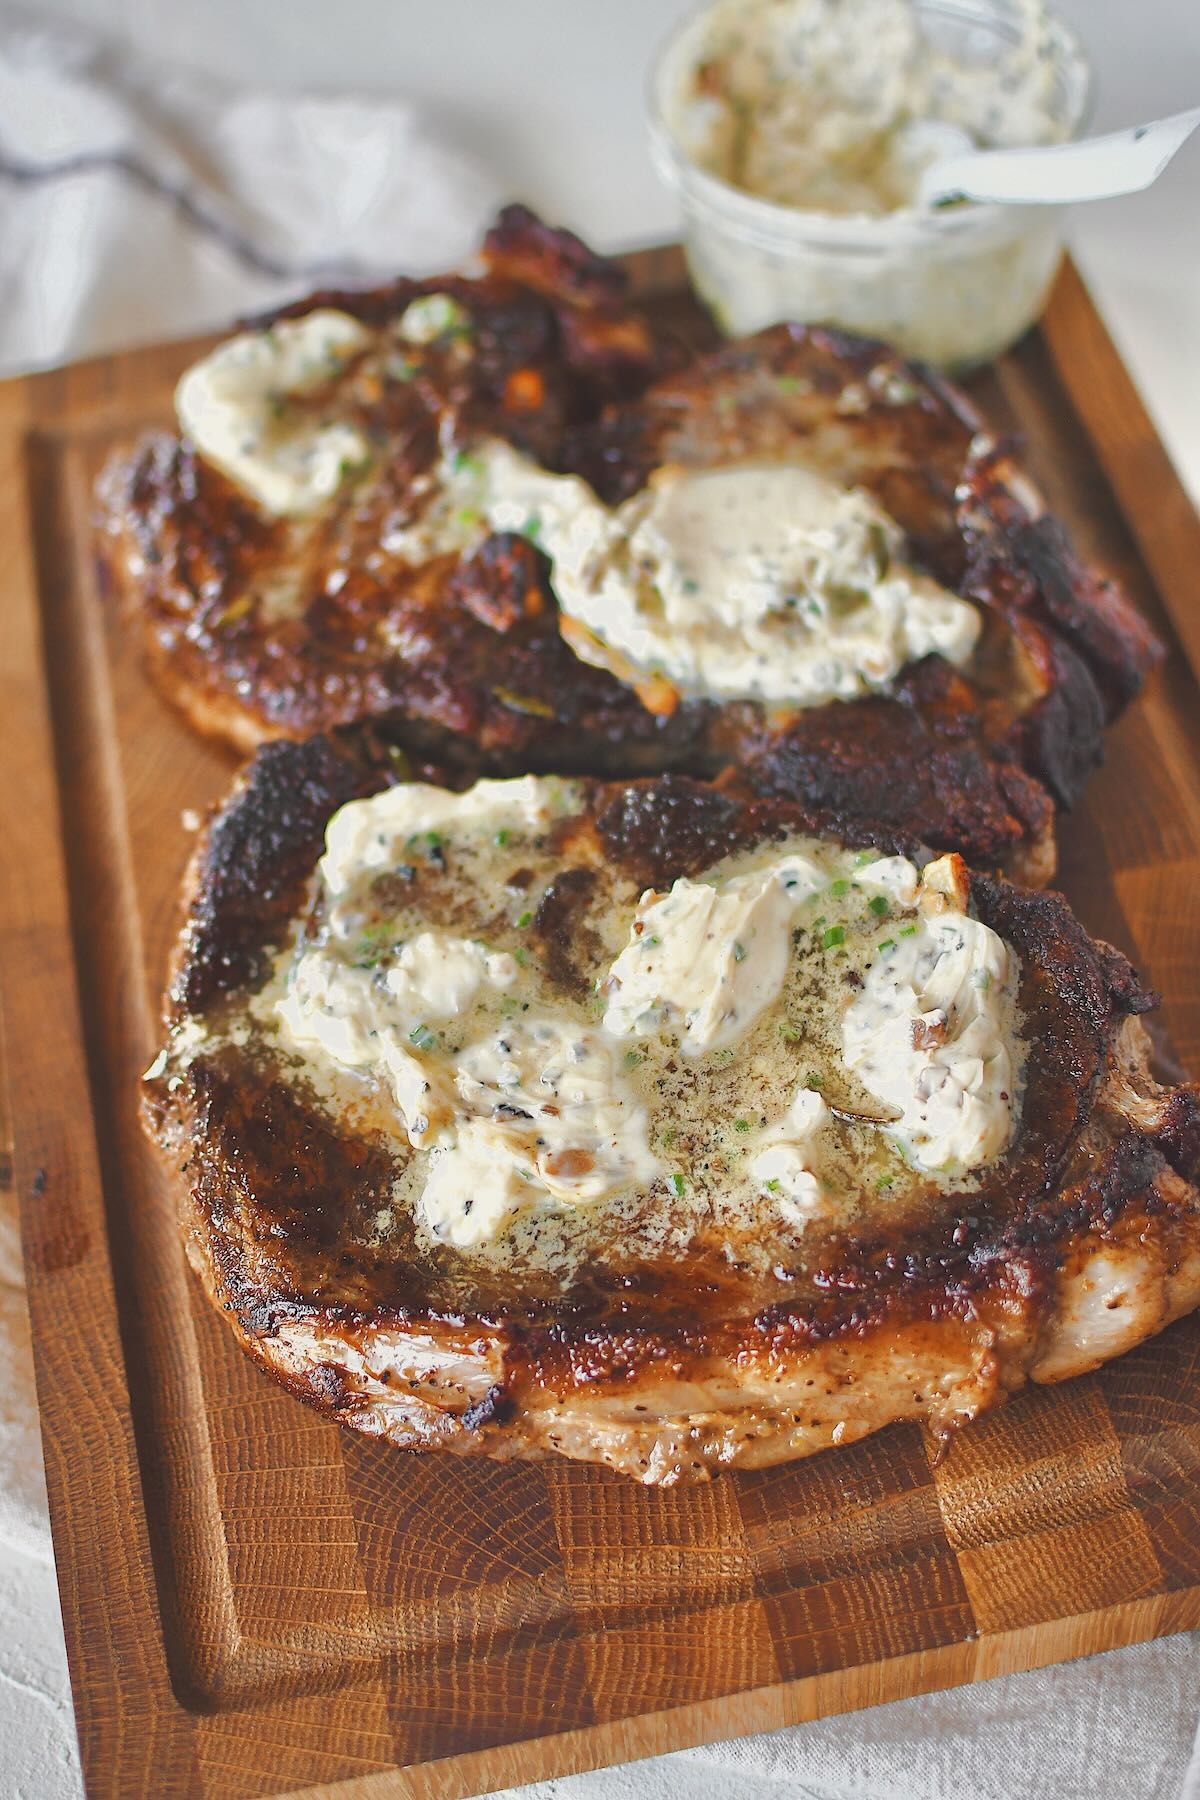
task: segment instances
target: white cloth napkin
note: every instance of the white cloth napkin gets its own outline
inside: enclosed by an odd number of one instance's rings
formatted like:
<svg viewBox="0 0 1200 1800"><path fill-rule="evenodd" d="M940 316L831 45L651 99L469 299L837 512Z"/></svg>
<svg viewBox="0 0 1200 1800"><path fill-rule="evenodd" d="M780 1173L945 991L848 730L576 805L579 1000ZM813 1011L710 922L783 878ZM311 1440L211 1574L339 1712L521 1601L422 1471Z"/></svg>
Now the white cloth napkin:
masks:
<svg viewBox="0 0 1200 1800"><path fill-rule="evenodd" d="M403 102L332 95L286 95L260 89L231 90L196 76L118 58L83 35L0 15L0 374L168 336L186 336L327 281L369 279L452 266L468 254L503 195L493 176L439 140L427 121Z"/></svg>
<svg viewBox="0 0 1200 1800"><path fill-rule="evenodd" d="M469 253L503 193L503 171L486 172L440 141L428 122L403 102L227 89L193 75L118 58L85 36L0 11L0 374L149 340L192 334L329 279L366 279L451 266ZM1090 1800L1099 1794L1134 1800L1200 1800L1200 1758L1188 1772L1200 1695L1200 1636L1184 1636L1076 1664L589 1775L546 1782L520 1791L523 1800L748 1800L776 1794L811 1800ZM0 1793L12 1800L74 1800L80 1785L46 1511L15 1215L9 1198L0 1207L0 1475Z"/></svg>
<svg viewBox="0 0 1200 1800"><path fill-rule="evenodd" d="M490 1800L898 1800L1200 1800L1200 1786L1180 1787L1189 1758L1200 1678L1200 1641L1194 1633L1065 1665L908 1700L765 1735L680 1752L613 1770L547 1781L493 1795Z"/></svg>

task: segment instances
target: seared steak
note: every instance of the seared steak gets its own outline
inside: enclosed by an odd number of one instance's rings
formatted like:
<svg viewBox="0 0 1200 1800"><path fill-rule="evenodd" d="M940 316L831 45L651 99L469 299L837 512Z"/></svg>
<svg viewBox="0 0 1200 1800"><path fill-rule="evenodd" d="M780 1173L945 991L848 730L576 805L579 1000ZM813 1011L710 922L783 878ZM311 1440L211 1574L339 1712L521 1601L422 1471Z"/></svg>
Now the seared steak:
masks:
<svg viewBox="0 0 1200 1800"><path fill-rule="evenodd" d="M188 910L166 1001L167 1043L147 1079L146 1122L175 1169L192 1265L246 1350L294 1392L348 1424L408 1448L508 1457L564 1453L665 1485L845 1444L897 1418L926 1418L941 1437L1030 1381L1057 1381L1117 1354L1200 1302L1200 1091L1158 1087L1147 1072L1142 1014L1155 1003L1119 953L1089 940L1062 899L983 877L894 833L843 821L835 839L821 810L677 776L623 783L514 781L447 796L432 767L398 770L394 749L364 732L263 747L201 839L187 884Z"/></svg>
<svg viewBox="0 0 1200 1800"><path fill-rule="evenodd" d="M474 772L712 773L733 762L761 788L846 818L875 818L886 796L895 829L1038 883L1053 871L1053 804L1071 804L1101 752L1103 729L1133 694L1158 653L1150 634L1119 593L1079 564L1040 501L959 392L875 344L823 329L785 325L687 360L626 305L622 272L515 207L486 238L483 275L400 282L374 293L319 293L264 324L264 333L331 318L351 344L302 403L268 390L257 405L334 420L356 448L316 511L273 513L183 437L158 433L112 463L102 479L102 552L117 589L143 628L151 672L195 726L240 748L371 717L406 747ZM497 529L471 472L496 442L541 470L585 478L602 532L621 503L698 470L798 467L871 499L898 528L904 567L977 609L976 642L956 665L934 649L809 705L679 684L603 645L567 613L559 562L544 555L534 515Z"/></svg>

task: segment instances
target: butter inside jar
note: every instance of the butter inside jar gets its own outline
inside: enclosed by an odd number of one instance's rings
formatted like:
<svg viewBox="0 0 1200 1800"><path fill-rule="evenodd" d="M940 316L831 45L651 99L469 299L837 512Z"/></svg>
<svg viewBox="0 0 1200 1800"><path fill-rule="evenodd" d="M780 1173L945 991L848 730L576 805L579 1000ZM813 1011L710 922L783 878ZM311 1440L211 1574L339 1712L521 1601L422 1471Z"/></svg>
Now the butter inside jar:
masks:
<svg viewBox="0 0 1200 1800"><path fill-rule="evenodd" d="M1056 75L1049 18L1039 0L1012 0L1013 39L1001 56L982 62L962 58L924 32L918 8L908 0L727 0L710 10L702 59L695 64L688 132L702 167L741 189L781 205L837 214L885 214L915 204L921 174L944 150L946 138L925 128L934 122L962 133L962 146L1010 147L1061 142L1070 132L1055 108Z"/></svg>
<svg viewBox="0 0 1200 1800"><path fill-rule="evenodd" d="M938 157L968 148L1051 144L1077 135L1086 111L1091 77L1080 46L1039 0L723 0L683 26L663 51L651 84L651 143L660 172L682 197L687 252L696 284L725 330L742 334L782 319L836 324L886 339L907 353L946 367L969 368L1006 348L1039 313L1062 252L1062 208L961 205L928 212L915 204L922 174Z"/></svg>

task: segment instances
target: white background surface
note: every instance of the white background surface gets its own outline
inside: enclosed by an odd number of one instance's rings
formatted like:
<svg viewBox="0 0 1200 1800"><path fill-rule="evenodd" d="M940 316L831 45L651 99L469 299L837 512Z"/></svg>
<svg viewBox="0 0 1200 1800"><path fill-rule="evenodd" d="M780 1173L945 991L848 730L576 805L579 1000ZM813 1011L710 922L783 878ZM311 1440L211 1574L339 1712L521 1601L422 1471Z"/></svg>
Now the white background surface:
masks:
<svg viewBox="0 0 1200 1800"><path fill-rule="evenodd" d="M650 170L641 118L642 76L655 41L686 6L680 0L255 0L57 0L33 16L76 20L149 57L242 83L406 97L497 176L504 189L611 250L673 236L674 208ZM672 1758L647 1769L549 1785L538 1792L611 1800L627 1795L750 1797L765 1793L878 1800L918 1794L948 1800L1006 1800L1018 1794L1070 1800L1107 1792L1116 1800L1176 1800L1200 1696L1200 1637L933 1700L907 1703L762 1742ZM1195 143L1149 195L1079 213L1073 231L1076 254L1185 479L1200 502L1200 143ZM0 1592L0 1800L62 1800L76 1792L52 1569L34 1553L19 1581ZM1060 7L1088 42L1099 69L1099 126L1152 117L1200 102L1200 0L1060 0ZM0 1448L22 1519L36 1506L36 1460L28 1416L0 1394ZM14 1243L0 1231L0 1324L15 1337L21 1303Z"/></svg>
<svg viewBox="0 0 1200 1800"><path fill-rule="evenodd" d="M513 193L610 250L663 239L674 232L674 207L650 170L642 121L642 78L653 45L691 0L55 0L43 13L78 19L122 38L144 55L167 57L230 79L403 95L417 101L506 178ZM1200 504L1200 142L1193 141L1153 191L1141 197L1080 210L1072 234L1079 259L1172 455ZM1089 47L1098 70L1098 127L1137 122L1200 103L1200 0L1056 0Z"/></svg>

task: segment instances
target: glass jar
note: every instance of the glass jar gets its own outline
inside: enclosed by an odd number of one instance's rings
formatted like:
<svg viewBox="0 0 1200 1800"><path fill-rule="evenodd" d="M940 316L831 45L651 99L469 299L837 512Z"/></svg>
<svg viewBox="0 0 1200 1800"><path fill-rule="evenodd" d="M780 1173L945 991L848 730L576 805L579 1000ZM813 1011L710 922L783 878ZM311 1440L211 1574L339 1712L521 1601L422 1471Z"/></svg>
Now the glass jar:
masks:
<svg viewBox="0 0 1200 1800"><path fill-rule="evenodd" d="M703 54L709 15L707 9L686 19L664 45L652 69L647 100L652 152L659 173L681 198L685 249L695 286L725 332L739 336L780 320L833 324L890 342L906 354L959 373L991 359L1013 343L1039 316L1057 271L1064 244L1064 207L964 203L932 211L909 208L876 216L843 216L786 206L748 193L701 167L682 142L683 94ZM1001 0L912 0L923 34L974 69L1011 51L1018 38ZM1065 137L1077 136L1085 124L1091 100L1091 68L1072 33L1054 19L1051 34L1054 119Z"/></svg>

